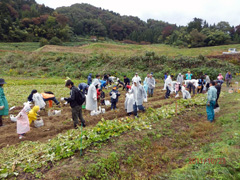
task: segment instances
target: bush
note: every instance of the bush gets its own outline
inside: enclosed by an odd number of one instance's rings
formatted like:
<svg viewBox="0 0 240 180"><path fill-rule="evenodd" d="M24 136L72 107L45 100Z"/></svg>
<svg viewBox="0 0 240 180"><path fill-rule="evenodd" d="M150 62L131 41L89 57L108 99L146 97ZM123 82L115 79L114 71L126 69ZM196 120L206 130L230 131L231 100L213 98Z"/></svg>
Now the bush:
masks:
<svg viewBox="0 0 240 180"><path fill-rule="evenodd" d="M58 38L57 37L53 37L49 42L50 45L62 45L62 41Z"/></svg>
<svg viewBox="0 0 240 180"><path fill-rule="evenodd" d="M39 41L40 43L40 47L44 46L49 44L48 40L44 38L43 38Z"/></svg>

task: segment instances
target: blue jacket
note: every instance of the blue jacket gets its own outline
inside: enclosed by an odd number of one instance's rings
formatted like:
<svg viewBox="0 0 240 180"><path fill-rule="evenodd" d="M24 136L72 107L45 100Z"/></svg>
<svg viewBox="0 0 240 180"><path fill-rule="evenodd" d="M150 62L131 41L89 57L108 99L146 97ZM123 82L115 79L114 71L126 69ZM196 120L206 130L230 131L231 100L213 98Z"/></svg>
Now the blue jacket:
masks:
<svg viewBox="0 0 240 180"><path fill-rule="evenodd" d="M111 97L111 103L115 103L118 102L118 98L120 95L120 94L117 90L113 90L108 94L111 96L112 96L113 93L117 94L116 95L116 99L114 99Z"/></svg>
<svg viewBox="0 0 240 180"><path fill-rule="evenodd" d="M85 94L87 94L87 90L89 86L90 85L88 85L85 83L80 83L78 86L79 90L83 92Z"/></svg>
<svg viewBox="0 0 240 180"><path fill-rule="evenodd" d="M208 90L207 103L210 103L212 101L216 101L217 97L217 88L216 90L215 86L210 86L210 88Z"/></svg>
<svg viewBox="0 0 240 180"><path fill-rule="evenodd" d="M89 86L92 82L92 73L90 73L88 77L88 81L87 82Z"/></svg>

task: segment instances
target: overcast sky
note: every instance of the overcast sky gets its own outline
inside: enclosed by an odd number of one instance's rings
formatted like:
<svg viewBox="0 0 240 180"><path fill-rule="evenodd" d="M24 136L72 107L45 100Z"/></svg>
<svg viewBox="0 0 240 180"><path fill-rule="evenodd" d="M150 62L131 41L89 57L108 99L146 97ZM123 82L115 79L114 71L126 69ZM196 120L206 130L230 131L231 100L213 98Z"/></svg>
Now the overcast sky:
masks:
<svg viewBox="0 0 240 180"><path fill-rule="evenodd" d="M221 21L226 21L235 26L240 24L240 0L141 0L117 0L119 1L113 0L36 0L37 3L45 5L55 9L57 7L66 6L70 6L76 3L87 3L97 7L100 7L106 10L111 10L122 15L129 15L136 16L145 21L148 19L160 20L174 24L181 25L186 25L195 17L200 18L206 21L211 24L215 23L216 24Z"/></svg>

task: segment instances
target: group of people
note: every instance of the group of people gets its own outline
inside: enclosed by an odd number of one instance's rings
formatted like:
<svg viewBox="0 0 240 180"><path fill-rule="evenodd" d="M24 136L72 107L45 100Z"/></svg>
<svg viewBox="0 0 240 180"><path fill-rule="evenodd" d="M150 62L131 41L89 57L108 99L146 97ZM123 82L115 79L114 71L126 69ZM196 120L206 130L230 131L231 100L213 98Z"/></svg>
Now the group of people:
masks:
<svg viewBox="0 0 240 180"><path fill-rule="evenodd" d="M220 72L218 76L217 75L217 80L213 81L211 81L209 76L206 74L198 79L192 79L192 75L190 71L187 72L189 73L185 74L185 79L184 81L184 77L180 72L178 75L176 81L172 81L173 76L168 76L166 72L164 76L165 80L164 90L166 90L165 99L169 98L171 92L176 92L176 97L180 96L179 95L178 93L181 89L184 100L185 99L187 99L191 98L191 93L192 91L195 95L195 89L197 89L197 93L203 93L207 92L208 96L207 97L207 115L209 122L213 122L215 117L214 113L214 109L219 108L218 100L221 92L221 87L224 81L224 78ZM232 77L231 72L227 72L226 76L225 77L227 87L229 87L231 83ZM184 83L185 80L185 85Z"/></svg>
<svg viewBox="0 0 240 180"><path fill-rule="evenodd" d="M147 97L153 97L153 95L156 84L155 78L153 77L153 73L149 73L144 80L142 86L142 81L137 72L131 81L127 76L123 76L123 82L117 78L116 81L116 85L114 82L115 78L108 75L104 75L102 80L100 79L100 75L96 75L96 78L92 79L92 74L88 75L87 83L80 83L76 88L73 82L69 79L66 81L65 86L70 89L70 97L65 98L61 98L61 101L65 100L72 107L72 116L74 127L77 128L79 124L79 118L82 126L85 127L86 123L82 115L82 105L79 101L79 98L83 98L79 92L83 93L86 100L86 110L95 111L98 109L98 101L101 105L105 105L105 94L104 90L107 85L114 83L112 89L109 93L111 100L111 110L116 110L118 101L120 94L118 88L122 87L127 92L125 100L125 109L128 115L134 114L135 117L138 117L138 110L145 111L143 103L147 101ZM180 72L174 82L173 77L165 73L164 78L165 83L164 86L164 90L166 90L165 98L169 99L170 93L175 91L177 98L181 90L184 99L190 99L192 91L194 95L197 88L197 93L207 92L207 111L208 119L210 122L214 121L214 108L219 108L218 101L221 90L221 86L225 80L221 73L219 74L216 81L211 81L208 75L206 74L198 79L192 79L193 76L190 71L185 74L185 81L183 76ZM38 111L45 109L46 101L48 101L51 108L53 101L56 105L60 105L60 103L56 98L52 92L48 91L42 93L38 93L37 90L32 90L31 94L28 97L28 101L34 103L34 106L31 110L30 104L26 103L20 113L16 116L17 120L17 130L20 140L24 135L24 134L30 130L30 126L33 121L37 120ZM9 115L8 114L9 107L6 98L4 94L3 87L6 83L4 79L0 79L0 126L2 126L3 116ZM231 85L232 76L230 72L228 72L225 77L227 88Z"/></svg>

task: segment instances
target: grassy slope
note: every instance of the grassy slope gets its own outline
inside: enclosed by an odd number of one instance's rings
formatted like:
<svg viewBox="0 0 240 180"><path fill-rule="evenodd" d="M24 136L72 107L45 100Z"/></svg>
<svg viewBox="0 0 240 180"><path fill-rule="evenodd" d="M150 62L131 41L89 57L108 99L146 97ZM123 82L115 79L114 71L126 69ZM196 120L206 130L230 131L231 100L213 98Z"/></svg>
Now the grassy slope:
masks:
<svg viewBox="0 0 240 180"><path fill-rule="evenodd" d="M227 45L208 47L187 49L180 49L176 47L172 47L167 45L158 44L148 45L131 45L127 44L111 43L106 42L104 43L92 43L85 46L82 46L78 47L78 50L85 49L89 50L89 54L96 53L106 53L114 55L129 55L144 54L146 50L147 51L153 51L160 55L175 56L181 55L186 56L198 56L199 54L206 55L217 55L222 54L223 51L227 51L228 49L233 47L239 49L240 49L240 44L231 45ZM0 43L0 51L24 51L31 52L39 49L39 43ZM64 43L68 47L65 49L72 48L68 46L78 46L82 44L83 43L76 42L74 43Z"/></svg>

